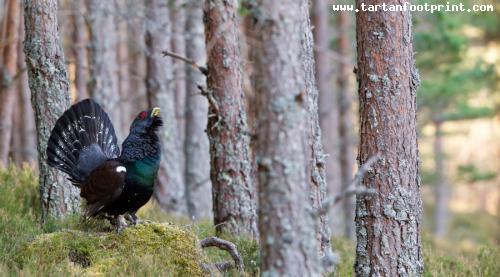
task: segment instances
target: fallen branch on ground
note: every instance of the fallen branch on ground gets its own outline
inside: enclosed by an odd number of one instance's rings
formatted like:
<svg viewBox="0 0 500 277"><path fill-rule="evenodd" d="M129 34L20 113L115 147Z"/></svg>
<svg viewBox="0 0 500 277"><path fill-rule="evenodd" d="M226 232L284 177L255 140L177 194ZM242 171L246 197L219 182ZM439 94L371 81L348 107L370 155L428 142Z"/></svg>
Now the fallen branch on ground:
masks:
<svg viewBox="0 0 500 277"><path fill-rule="evenodd" d="M208 237L200 241L200 243L202 248L212 247L216 247L229 253L233 259L236 267L241 275L244 271L244 267L242 258L236 247L234 243L221 239L217 237ZM227 270L230 266L231 265L226 262L214 264L221 271Z"/></svg>

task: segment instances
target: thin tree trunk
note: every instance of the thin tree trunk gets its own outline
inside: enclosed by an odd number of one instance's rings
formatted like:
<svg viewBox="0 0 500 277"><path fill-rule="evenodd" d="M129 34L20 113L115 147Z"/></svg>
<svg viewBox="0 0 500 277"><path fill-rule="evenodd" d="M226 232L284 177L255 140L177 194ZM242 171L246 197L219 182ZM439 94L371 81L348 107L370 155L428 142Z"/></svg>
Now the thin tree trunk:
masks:
<svg viewBox="0 0 500 277"><path fill-rule="evenodd" d="M210 174L210 167L209 144L205 131L207 124L208 103L206 99L198 94L197 84L206 84L206 78L196 69L188 66L187 71L186 114L186 130L184 150L186 158L185 169L186 193L188 205L189 215L197 219L204 217L208 218L213 216L212 209L212 204ZM207 57L205 51L202 1L196 0L189 0L186 5L186 44L190 46L186 50L187 56L197 62L204 61Z"/></svg>
<svg viewBox="0 0 500 277"><path fill-rule="evenodd" d="M117 30L115 22L114 13L116 9L115 1L91 0L87 0L88 17L90 37L90 57L89 62L90 72L89 93L96 102L99 103L108 114L113 123L119 141L123 141L124 134L120 124L120 119L121 113L119 103L118 76L117 53Z"/></svg>
<svg viewBox="0 0 500 277"><path fill-rule="evenodd" d="M175 98L173 77L171 60L162 56L162 51L170 49L171 43L171 24L169 18L169 11L165 2L160 0L146 0L146 28L145 39L147 51L147 68L146 85L147 91L151 104L161 107L162 115L166 123L162 128L161 137L163 148L163 158L161 166L160 179L155 191L155 196L162 208L170 212L181 215L187 214L187 205L185 197L185 188L182 182L182 176L181 165L179 161L182 149L176 135L177 128L175 118Z"/></svg>
<svg viewBox="0 0 500 277"><path fill-rule="evenodd" d="M250 140L249 131L246 120L245 100L243 90L242 65L238 33L238 26L237 14L238 4L236 0L206 0L204 8L204 19L208 61L208 86L209 112L207 131L210 143L211 169L211 176L213 196L214 222L217 233L229 232L234 235L246 234L256 238L258 233L257 224L254 182L252 178L252 165L249 146Z"/></svg>
<svg viewBox="0 0 500 277"><path fill-rule="evenodd" d="M258 121L256 154L258 166L259 186L259 222L261 257L261 274L268 276L319 276L320 271L315 219L311 215L311 172L314 171L310 162L313 151L311 136L311 94L311 82L314 83L314 76L310 75L313 63L302 59L312 59L312 44L310 50L306 50L305 44L311 43L310 30L305 28L309 20L303 17L309 12L302 10L308 6L304 1L295 1L289 0L278 2L261 0L249 5L254 5L251 10L255 30L254 60L254 78L253 82L256 95Z"/></svg>
<svg viewBox="0 0 500 277"><path fill-rule="evenodd" d="M418 153L416 123L416 91L419 80L414 64L411 29L411 17L409 12L369 12L356 12L356 25L358 64L357 74L359 85L360 115L360 132L359 165L363 164L372 157L379 154L380 158L363 178L363 185L378 191L372 196L358 196L356 203L356 228L357 240L355 272L357 276L421 276L423 269L423 264L420 231L422 212L422 201L420 191L420 181L418 169ZM395 0L390 0L385 4L390 5L400 4ZM365 4L380 4L380 1L364 1ZM357 8L361 9L361 1L357 0Z"/></svg>
<svg viewBox="0 0 500 277"><path fill-rule="evenodd" d="M311 133L319 136L319 130L315 130L316 126L315 118L317 118L319 102L319 121L323 137L322 141L315 142L316 148L313 153L319 160L323 161L323 150L321 149L323 142L328 156L321 168L316 171L324 175L312 183L312 188L317 191L315 198L316 200L313 205L317 208L325 197L327 190L329 195L335 195L340 191L341 183L340 185L339 148L338 109L336 95L333 88L331 78L332 64L329 60L328 51L329 51L330 35L328 20L329 18L328 1L324 0L314 0L313 18L315 46L314 50L316 78L318 91L316 91L314 84L311 84L312 97L311 102L313 106L311 111L313 128ZM323 249L326 249L329 239L329 226L326 226L326 218L321 218L320 226L323 230L322 240L327 240L321 244ZM329 214L333 222L339 222L339 210L333 209ZM328 188L326 182L326 181L328 181Z"/></svg>
<svg viewBox="0 0 500 277"><path fill-rule="evenodd" d="M128 0L127 5L128 10L127 13L135 20L130 20L128 27L128 48L129 60L128 67L130 79L130 91L134 93L128 94L129 98L127 101L134 104L134 106L147 107L148 103L144 79L146 75L145 46L145 41L136 39L144 37L144 26L145 20L144 15L145 13L143 1ZM132 115L128 119L132 119L136 116L135 112L131 108Z"/></svg>
<svg viewBox="0 0 500 277"><path fill-rule="evenodd" d="M30 92L28 81L28 76L22 42L25 36L24 20L21 20L19 28L18 58L18 67L20 74L18 78L19 83L18 88L19 92L20 110L22 123L19 127L20 133L20 139L22 147L22 160L31 164L34 164L37 158L37 147L35 119L34 111L31 105ZM22 19L25 11L21 10L21 17Z"/></svg>
<svg viewBox="0 0 500 277"><path fill-rule="evenodd" d="M448 214L449 187L446 172L445 159L445 155L443 147L443 138L442 121L437 120L433 122L435 129L434 151L435 171L437 178L435 186L435 201L434 224L434 234L439 237L443 237L447 234Z"/></svg>
<svg viewBox="0 0 500 277"><path fill-rule="evenodd" d="M340 167L340 181L342 190L346 190L353 177L353 167L355 162L354 145L354 132L352 106L353 97L348 84L349 76L352 70L347 63L343 62L338 64L337 80L338 98L337 98L339 113L339 137L340 145L339 149ZM348 16L347 12L339 12L337 15L337 22L338 44L337 52L341 57L349 57ZM342 204L344 235L349 238L354 238L355 233L354 226L354 216L355 206L353 197L348 197L343 200Z"/></svg>
<svg viewBox="0 0 500 277"><path fill-rule="evenodd" d="M186 125L185 121L186 105L186 64L182 61L173 58L172 63L174 80L175 102L175 108L177 129L176 133L181 143L184 144L185 138L185 131ZM172 51L181 55L182 56L186 56L186 42L184 37L186 24L186 11L184 5L185 0L171 0L171 5L170 14L172 25L172 34L171 47ZM184 173L184 169L185 159L184 153L182 153L180 163Z"/></svg>
<svg viewBox="0 0 500 277"><path fill-rule="evenodd" d="M64 55L58 33L57 10L57 0L25 0L25 37L24 48L31 92L32 105L36 116L37 138L37 144L39 156L39 176L42 211L41 218L42 222L51 217L60 217L74 212L78 212L80 203L79 190L68 182L64 174L55 169L49 167L46 162L46 148L50 132L57 119L69 105L69 96L68 91L69 83L65 67Z"/></svg>
<svg viewBox="0 0 500 277"><path fill-rule="evenodd" d="M128 43L129 41L128 36L128 20L129 20L127 11L128 7L128 3L125 1L116 2L117 7L116 8L122 16L116 17L117 35L117 50L116 52L118 64L118 88L120 112L120 122L118 122L123 130L128 130L132 121L139 109L133 111L131 106L135 103L130 99L132 94L137 92L130 89L129 58L130 57Z"/></svg>
<svg viewBox="0 0 500 277"><path fill-rule="evenodd" d="M86 45L87 47L86 36L86 25L83 14L85 7L83 0L74 0L72 3L72 13L73 32L72 36L73 40L73 45L72 49L75 60L75 85L77 93L77 98L79 101L88 98L87 87L87 80L88 74L87 70L88 66L87 65L88 59Z"/></svg>
<svg viewBox="0 0 500 277"><path fill-rule="evenodd" d="M18 72L17 63L17 57L18 29L20 18L20 3L15 0L10 0L6 2L7 7L5 11L4 28L5 33L2 34L3 42L7 44L2 49L2 57L4 66L1 70L0 97L0 164L6 165L8 162L9 151L13 127L13 113L15 104L16 88L14 78Z"/></svg>

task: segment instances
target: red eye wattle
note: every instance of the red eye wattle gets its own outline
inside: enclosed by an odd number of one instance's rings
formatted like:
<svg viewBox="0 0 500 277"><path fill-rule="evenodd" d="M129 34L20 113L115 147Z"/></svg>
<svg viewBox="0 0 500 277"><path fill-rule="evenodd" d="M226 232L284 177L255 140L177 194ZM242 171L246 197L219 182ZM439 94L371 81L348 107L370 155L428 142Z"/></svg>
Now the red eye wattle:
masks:
<svg viewBox="0 0 500 277"><path fill-rule="evenodd" d="M144 111L139 114L139 118L142 120L146 119L147 115L147 112Z"/></svg>

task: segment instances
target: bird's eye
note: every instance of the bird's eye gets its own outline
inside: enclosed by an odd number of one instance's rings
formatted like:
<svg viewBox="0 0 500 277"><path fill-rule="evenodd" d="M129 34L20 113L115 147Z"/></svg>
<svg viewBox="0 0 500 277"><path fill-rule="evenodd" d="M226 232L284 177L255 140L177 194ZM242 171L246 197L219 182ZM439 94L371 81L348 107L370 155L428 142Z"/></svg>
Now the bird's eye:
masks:
<svg viewBox="0 0 500 277"><path fill-rule="evenodd" d="M142 120L146 119L147 115L147 112L144 111L139 114L139 118Z"/></svg>

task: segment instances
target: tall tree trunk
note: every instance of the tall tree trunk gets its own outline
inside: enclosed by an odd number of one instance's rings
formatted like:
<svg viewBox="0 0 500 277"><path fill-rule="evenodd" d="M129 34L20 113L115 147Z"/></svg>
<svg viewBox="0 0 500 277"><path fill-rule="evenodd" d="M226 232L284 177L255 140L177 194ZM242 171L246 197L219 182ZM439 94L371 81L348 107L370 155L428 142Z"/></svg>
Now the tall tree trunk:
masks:
<svg viewBox="0 0 500 277"><path fill-rule="evenodd" d="M357 276L422 276L423 266L420 231L422 211L422 205L418 167L418 153L416 123L416 91L419 81L417 71L414 64L411 28L411 17L409 12L380 12L356 12L356 26L358 63L357 76L359 84L360 116L360 133L359 164L364 164L370 157L380 154L380 160L375 163L363 179L363 185L378 191L372 196L358 196L356 203L356 228L357 240L355 272ZM357 8L361 10L361 3L370 4L380 4L380 1L363 1L357 0ZM400 4L395 0L390 0L387 5Z"/></svg>
<svg viewBox="0 0 500 277"><path fill-rule="evenodd" d="M340 62L338 66L337 79L338 98L337 98L339 113L339 137L340 145L339 149L340 167L340 181L342 190L347 189L353 178L353 168L355 161L354 146L353 144L355 140L353 131L352 96L348 82L351 69L348 63L344 62ZM343 57L349 57L348 18L347 12L339 12L337 15L337 22L338 42L337 53ZM343 199L342 204L344 235L349 238L353 238L355 234L354 225L354 216L355 206L353 196Z"/></svg>
<svg viewBox="0 0 500 277"><path fill-rule="evenodd" d="M119 141L123 141L124 134L120 124L120 113L118 84L117 45L117 30L115 22L114 13L116 9L115 1L87 0L88 17L90 37L90 54L89 65L91 78L89 84L89 93L95 101L101 105L104 110L108 113L113 124Z"/></svg>
<svg viewBox="0 0 500 277"><path fill-rule="evenodd" d="M17 57L18 29L20 17L20 3L15 0L9 0L5 3L6 5L5 16L3 21L4 25L3 29L4 33L2 35L3 41L6 45L1 48L2 52L3 66L0 73L1 77L0 90L0 164L6 165L8 163L9 151L13 127L13 113L15 104L16 88L14 78L18 72L17 63Z"/></svg>
<svg viewBox="0 0 500 277"><path fill-rule="evenodd" d="M434 151L435 171L437 178L435 186L435 201L434 224L434 234L439 237L443 237L447 234L448 214L449 187L446 172L445 159L445 155L443 147L443 132L442 127L443 121L437 120L433 122L435 129Z"/></svg>
<svg viewBox="0 0 500 277"><path fill-rule="evenodd" d="M80 199L78 189L67 181L64 174L55 169L49 167L46 162L46 152L47 142L51 131L58 117L69 107L68 80L65 65L64 55L58 33L57 10L57 0L25 0L25 49L26 61L28 72L32 104L36 116L37 138L37 144L39 156L39 171L40 191L42 210L41 218L42 222L51 217L61 217L67 214L79 211Z"/></svg>
<svg viewBox="0 0 500 277"><path fill-rule="evenodd" d="M86 36L86 25L83 13L85 9L84 0L74 0L72 4L72 13L73 32L72 36L73 40L73 45L72 49L75 62L75 85L77 93L77 98L79 101L88 98L87 87L87 80L88 74L87 70L88 66L87 65L88 59L86 45L87 47Z"/></svg>
<svg viewBox="0 0 500 277"><path fill-rule="evenodd" d="M197 84L205 84L207 79L197 70L188 66L187 71L186 112L186 131L184 149L186 159L185 168L186 192L189 213L190 217L197 219L204 217L212 217L212 204L210 174L210 167L209 144L208 139L204 131L207 125L207 121L208 105L207 100L198 94ZM203 14L203 2L198 0L189 0L186 5L186 44L190 46L186 48L186 53L188 57L198 62L206 60L204 37Z"/></svg>
<svg viewBox="0 0 500 277"><path fill-rule="evenodd" d="M162 128L161 137L163 148L163 160L161 166L160 176L160 181L155 190L155 197L163 208L168 211L178 214L185 215L187 212L187 206L185 196L185 188L182 182L182 175L181 166L179 162L181 155L181 147L176 132L177 128L175 118L175 97L173 77L171 60L162 56L162 51L170 49L171 43L171 24L169 18L169 11L167 5L161 0L146 0L146 28L145 39L147 51L146 59L147 63L146 89L150 100L150 105L156 105L160 107L166 124Z"/></svg>
<svg viewBox="0 0 500 277"><path fill-rule="evenodd" d="M146 85L144 81L146 75L145 46L145 40L137 40L137 38L144 38L145 13L143 1L128 0L127 3L127 14L129 14L133 20L129 19L128 30L128 51L129 59L128 68L130 79L130 86L129 90L134 93L130 93L128 101L143 108L147 107L148 103L146 89ZM133 119L136 116L135 114L129 119ZM137 112L131 109L132 114L133 113Z"/></svg>
<svg viewBox="0 0 500 277"><path fill-rule="evenodd" d="M252 177L252 167L251 156L249 147L250 139L246 118L245 101L243 90L242 65L238 33L238 26L237 14L238 4L236 0L206 0L204 8L204 19L208 61L208 86L209 110L207 130L210 143L212 193L213 197L214 221L218 233L227 232L235 235L246 234L257 238L257 225L254 181Z"/></svg>
<svg viewBox="0 0 500 277"><path fill-rule="evenodd" d="M312 182L312 188L318 190L314 206L317 207L325 197L327 190L329 195L334 195L339 193L341 185L339 161L339 145L338 112L336 94L332 85L331 75L332 67L328 57L330 39L330 35L328 19L329 18L328 1L324 0L315 0L313 8L313 17L315 46L314 50L317 91L314 84L310 84L312 109L311 111L313 128L310 134L315 134L319 137L319 130L315 130L318 111L318 103L319 105L319 121L323 137L322 141L317 141L312 145L317 145L313 155L316 159L323 160L323 156L322 144L324 144L326 153L329 155L323 166L316 171L326 176L318 178ZM322 237L327 240L321 244L323 249L327 247L330 233L324 217L320 223L324 233ZM338 210L334 208L329 214L333 222L342 223L338 219L340 214ZM328 188L325 182L328 181Z"/></svg>
<svg viewBox="0 0 500 277"><path fill-rule="evenodd" d="M135 103L130 99L132 94L138 93L130 89L129 52L128 41L129 43L128 25L128 3L125 1L116 2L117 9L122 16L116 17L117 35L117 52L116 50L118 65L118 88L120 112L120 122L118 122L123 130L128 130L132 121L139 109L132 111L132 105L136 107ZM137 37L133 38L137 40Z"/></svg>
<svg viewBox="0 0 500 277"><path fill-rule="evenodd" d="M21 115L21 126L19 126L20 134L20 141L22 148L22 160L33 165L37 158L37 144L36 135L35 116L34 111L31 105L30 92L28 81L28 76L26 67L25 56L23 50L23 41L25 36L24 25L24 20L21 20L19 28L18 58L19 82L18 88L19 92L19 100L20 104L19 107ZM24 13L21 8L21 18L23 18Z"/></svg>
<svg viewBox="0 0 500 277"><path fill-rule="evenodd" d="M172 63L174 80L175 102L175 110L177 129L176 133L181 144L184 144L185 140L185 131L186 125L185 121L186 105L186 66L185 62L173 58ZM185 35L186 19L186 11L184 5L185 0L171 0L171 5L170 14L172 25L172 34L171 47L172 51L181 55L182 56L186 56L186 44L184 36ZM180 158L181 167L184 173L185 156L182 151Z"/></svg>
<svg viewBox="0 0 500 277"><path fill-rule="evenodd" d="M255 29L253 33L255 37L254 54L254 78L253 82L256 95L258 121L256 158L258 165L259 187L259 223L261 255L261 275L279 276L317 276L320 272L315 220L311 215L311 174L312 170L311 157L312 153L310 103L310 83L315 76L308 74L305 64L312 63L303 61L306 57L304 43L310 42L310 30L305 28L304 8L308 6L302 1L285 0L280 2L260 0L250 4L254 6L251 11ZM312 59L312 49L308 59Z"/></svg>

